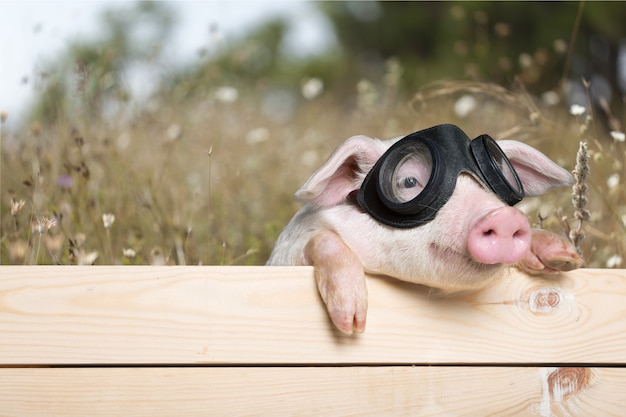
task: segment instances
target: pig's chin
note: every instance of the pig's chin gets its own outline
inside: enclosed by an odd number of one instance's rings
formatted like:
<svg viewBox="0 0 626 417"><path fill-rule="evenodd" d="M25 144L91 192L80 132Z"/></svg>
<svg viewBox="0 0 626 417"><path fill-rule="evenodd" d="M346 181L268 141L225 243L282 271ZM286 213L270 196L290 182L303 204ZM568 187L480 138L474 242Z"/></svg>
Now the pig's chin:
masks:
<svg viewBox="0 0 626 417"><path fill-rule="evenodd" d="M479 288L489 284L493 278L499 276L505 266L502 264L487 264L479 262L470 257L469 254L465 254L449 247L443 247L435 243L430 243L429 250L432 257L436 259L438 264L443 265L444 270L440 276L449 276L460 287L456 290L472 289Z"/></svg>

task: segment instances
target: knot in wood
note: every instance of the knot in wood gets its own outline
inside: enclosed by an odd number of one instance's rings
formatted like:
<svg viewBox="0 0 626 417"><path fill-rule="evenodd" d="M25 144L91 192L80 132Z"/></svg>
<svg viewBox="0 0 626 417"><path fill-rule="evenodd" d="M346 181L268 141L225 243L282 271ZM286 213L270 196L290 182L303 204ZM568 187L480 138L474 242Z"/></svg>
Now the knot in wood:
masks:
<svg viewBox="0 0 626 417"><path fill-rule="evenodd" d="M554 311L559 308L562 299L560 291L558 288L544 287L535 290L530 293L529 300L530 311L542 313L548 313Z"/></svg>
<svg viewBox="0 0 626 417"><path fill-rule="evenodd" d="M579 393L587 386L588 386L591 378L591 372L589 368L571 367L563 367L561 368L557 368L550 372L547 379L551 398L556 401L561 401Z"/></svg>

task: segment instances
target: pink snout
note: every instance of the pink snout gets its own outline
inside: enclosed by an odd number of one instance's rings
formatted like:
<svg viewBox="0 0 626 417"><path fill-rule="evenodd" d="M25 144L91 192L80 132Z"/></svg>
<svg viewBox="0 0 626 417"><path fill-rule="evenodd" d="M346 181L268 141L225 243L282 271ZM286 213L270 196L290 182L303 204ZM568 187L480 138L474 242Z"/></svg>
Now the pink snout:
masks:
<svg viewBox="0 0 626 417"><path fill-rule="evenodd" d="M530 228L527 218L516 208L507 206L491 212L478 222L471 230L468 236L468 249L474 260L486 264L513 264L520 260L529 249L530 243Z"/></svg>

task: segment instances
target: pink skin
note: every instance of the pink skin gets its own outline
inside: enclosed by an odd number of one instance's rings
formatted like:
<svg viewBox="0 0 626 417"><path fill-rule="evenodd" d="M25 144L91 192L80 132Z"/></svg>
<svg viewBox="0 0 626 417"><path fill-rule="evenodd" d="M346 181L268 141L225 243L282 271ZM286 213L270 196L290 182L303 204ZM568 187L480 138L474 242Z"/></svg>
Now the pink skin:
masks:
<svg viewBox="0 0 626 417"><path fill-rule="evenodd" d="M390 276L401 280L430 286L445 292L480 289L500 279L505 266L514 265L530 273L552 273L574 269L581 265L581 260L572 246L565 238L543 230L531 230L525 216L517 209L506 205L469 175L460 175L451 199L442 207L434 220L420 227L409 229L398 229L381 225L355 204L352 197L375 162L396 139L384 141L358 136L349 139L334 152L326 163L295 193L305 204L280 234L268 265L312 265L320 296L325 303L331 320L340 331L347 334L364 331L367 311L367 289L364 272ZM571 175L533 148L515 141L499 141L500 145L511 161L519 175L527 195L540 195L552 187L572 184Z"/></svg>
<svg viewBox="0 0 626 417"><path fill-rule="evenodd" d="M470 230L467 240L467 246L470 254L474 260L486 264L514 264L522 258L529 248L530 242L530 228L526 217L518 210L512 207L507 206L493 211L483 218Z"/></svg>

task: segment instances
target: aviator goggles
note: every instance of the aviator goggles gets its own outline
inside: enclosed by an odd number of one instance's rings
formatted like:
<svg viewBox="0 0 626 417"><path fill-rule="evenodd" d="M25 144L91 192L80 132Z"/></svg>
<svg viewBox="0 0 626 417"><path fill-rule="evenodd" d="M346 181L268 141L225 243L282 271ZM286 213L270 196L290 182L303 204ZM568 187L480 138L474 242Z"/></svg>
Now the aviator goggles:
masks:
<svg viewBox="0 0 626 417"><path fill-rule="evenodd" d="M502 201L511 206L521 201L524 196L523 186L511 163L502 150L490 136L484 134L472 140L457 126L445 124L413 133L399 140L388 149L376 163L366 177L358 193L357 199L359 204L368 214L381 223L398 228L414 228L425 224L433 220L440 209L450 198L455 188L458 175L462 173L469 174L485 187L493 191Z"/></svg>

